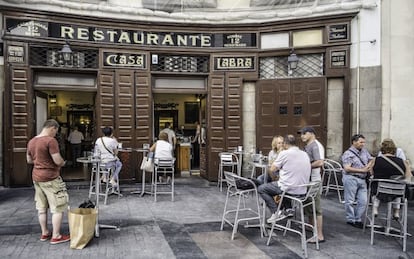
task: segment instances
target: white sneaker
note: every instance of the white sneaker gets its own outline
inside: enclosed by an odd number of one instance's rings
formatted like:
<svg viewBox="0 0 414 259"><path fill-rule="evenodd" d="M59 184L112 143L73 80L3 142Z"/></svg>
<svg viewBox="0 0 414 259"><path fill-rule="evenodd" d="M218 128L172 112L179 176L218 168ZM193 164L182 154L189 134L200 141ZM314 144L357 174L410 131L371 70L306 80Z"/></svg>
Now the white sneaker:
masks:
<svg viewBox="0 0 414 259"><path fill-rule="evenodd" d="M285 216L288 217L293 217L295 213L295 210L291 208L287 209L286 209L284 213Z"/></svg>
<svg viewBox="0 0 414 259"><path fill-rule="evenodd" d="M159 176L159 180L158 178L159 182L159 183L163 183L164 179L162 176Z"/></svg>
<svg viewBox="0 0 414 259"><path fill-rule="evenodd" d="M273 213L271 217L268 220L267 218L267 223L273 223L275 222L283 219L286 218L286 217L283 212L284 211L280 210L277 212Z"/></svg>
<svg viewBox="0 0 414 259"><path fill-rule="evenodd" d="M172 177L168 176L166 181L168 185L169 184L171 183L171 178Z"/></svg>

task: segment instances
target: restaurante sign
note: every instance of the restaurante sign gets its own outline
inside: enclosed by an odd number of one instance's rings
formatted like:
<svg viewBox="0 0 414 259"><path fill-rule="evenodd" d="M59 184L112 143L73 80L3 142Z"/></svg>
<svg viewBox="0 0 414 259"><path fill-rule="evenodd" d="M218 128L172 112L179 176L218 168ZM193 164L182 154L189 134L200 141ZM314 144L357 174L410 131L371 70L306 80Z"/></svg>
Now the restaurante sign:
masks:
<svg viewBox="0 0 414 259"><path fill-rule="evenodd" d="M221 33L199 32L194 33L173 31L151 31L110 28L86 26L74 24L68 24L49 22L42 22L38 21L34 22L30 20L6 18L6 33L14 35L55 38L71 40L79 40L93 42L100 42L120 44L130 44L148 46L171 47L186 47L207 48L211 47L230 48L236 48L257 47L257 33ZM42 24L42 30L47 33L37 34L29 34L27 30L33 30L32 26L27 27L27 24Z"/></svg>

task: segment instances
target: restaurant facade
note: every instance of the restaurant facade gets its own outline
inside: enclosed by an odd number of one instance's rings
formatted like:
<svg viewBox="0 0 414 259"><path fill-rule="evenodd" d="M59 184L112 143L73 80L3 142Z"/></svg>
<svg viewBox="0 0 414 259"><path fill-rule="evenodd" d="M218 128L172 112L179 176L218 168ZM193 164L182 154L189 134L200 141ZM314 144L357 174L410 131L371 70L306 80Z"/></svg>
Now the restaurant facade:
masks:
<svg viewBox="0 0 414 259"><path fill-rule="evenodd" d="M101 129L106 126L114 127L114 134L127 152L119 153L124 165L121 175L123 181L140 181L142 175L139 169L142 153L133 151L154 141L165 122L170 122L175 130L181 133L177 154L191 160L195 157L194 150L188 155L180 151L195 133L195 123L200 123L205 132L206 144L200 144L198 169L201 176L211 181L217 181L218 154L242 146L245 154L261 151L268 153L273 135L295 134L302 126L311 125L317 130L319 140L326 146L328 157L338 158L347 145L355 128L354 108L352 102L352 82L355 78L355 71L351 69L352 30L359 11L353 9L322 16L313 16L256 23L207 23L151 22L139 20L104 18L91 15L72 15L66 13L4 7L2 12L3 24L4 74L3 113L3 177L5 186L22 186L31 184L30 167L25 163L27 141L39 132L45 119L54 118L67 128L79 126L85 137L83 151L91 151L95 139L101 135ZM179 170L188 170L181 163Z"/></svg>

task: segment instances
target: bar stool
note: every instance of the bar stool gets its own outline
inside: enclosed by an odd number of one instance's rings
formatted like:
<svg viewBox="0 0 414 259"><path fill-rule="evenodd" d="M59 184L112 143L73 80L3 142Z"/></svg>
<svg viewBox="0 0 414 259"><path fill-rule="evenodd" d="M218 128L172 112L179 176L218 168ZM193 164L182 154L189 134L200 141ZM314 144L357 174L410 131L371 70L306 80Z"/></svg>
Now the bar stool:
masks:
<svg viewBox="0 0 414 259"><path fill-rule="evenodd" d="M175 158L171 159L167 159L155 158L154 161L154 171L152 175L152 192L154 195L154 202L158 201L157 200L157 194L171 194L171 200L174 201L174 176L175 168L174 170L175 164ZM163 176L161 175L166 175L171 178L171 182L169 183L168 182L163 184L164 183L159 182L159 176ZM167 188L169 184L169 191L164 189L161 191L158 189L159 185L162 185Z"/></svg>
<svg viewBox="0 0 414 259"><path fill-rule="evenodd" d="M288 193L286 189L282 194L279 203L276 213L278 214L282 212L282 205L285 199L291 200L295 212L300 211L300 219L292 218L288 218L286 225L279 224L280 220L276 220L272 225L267 242L267 245L269 245L272 237L273 232L275 228L284 230L284 236L288 230L289 231L298 234L301 238L301 244L306 259L308 255L307 252L307 243L309 240L316 239L316 249L319 250L319 246L316 223L317 224L315 204L315 198L317 194L320 190L321 182L311 182L311 183L294 187L307 187L307 193L304 195L293 195ZM309 206L312 206L313 216L312 214L313 224L306 223L305 220L304 209ZM306 237L306 227L312 228L312 236L309 238ZM292 228L292 223L299 225L299 229Z"/></svg>
<svg viewBox="0 0 414 259"><path fill-rule="evenodd" d="M380 234L388 236L397 237L402 239L403 252L406 252L406 243L408 234L407 229L407 217L408 203L406 197L405 198L406 183L400 181L385 179L370 179L370 188L373 186L371 185L377 183L377 191L375 195L377 197L384 195L390 195L392 199L391 201L387 202L387 209L386 213L382 215L378 215L378 219L374 213L371 209L371 218L369 219L371 222L371 245L375 244L374 243L374 234ZM401 213L401 217L397 220L393 220L392 205L398 205L402 208ZM377 219L377 221L383 220L383 224L379 225L375 225ZM367 205L373 207L373 201ZM368 217L366 213L366 218Z"/></svg>
<svg viewBox="0 0 414 259"><path fill-rule="evenodd" d="M341 164L336 161L329 159L325 159L324 162L323 166L322 183L324 183L324 180L326 176L328 177L325 186L322 186L322 192L325 192L325 196L327 196L328 192L331 190L336 190L337 192L338 198L340 203L345 203L342 199L341 192L342 191L344 190L343 185L339 182L338 178L338 174L342 176L343 169L341 165ZM333 179L333 184L332 182Z"/></svg>
<svg viewBox="0 0 414 259"><path fill-rule="evenodd" d="M107 201L109 194L117 194L119 199L122 195L120 192L119 188L119 184L118 182L118 187L110 186L109 182L113 171L113 170L112 166L107 168L105 164L100 164L99 166L99 170L96 164L92 167L91 175L89 193L89 197L90 199L92 195L98 195L103 196L104 198L104 204L107 205ZM95 178L97 173L100 175L98 175L99 179L106 179L106 181L100 181L99 192L98 194L96 192L96 178Z"/></svg>
<svg viewBox="0 0 414 259"><path fill-rule="evenodd" d="M225 178L223 173L225 169L230 172L239 174L238 173L238 169L237 168L239 165L239 160L237 155L233 153L227 152L220 152L219 155L220 162L219 163L218 184L219 189L220 187L220 193L222 190L222 186L223 182L227 182Z"/></svg>
<svg viewBox="0 0 414 259"><path fill-rule="evenodd" d="M248 223L252 220L258 220L261 233L261 237L263 237L264 230L261 217L257 188L252 180L239 176L235 173L224 171L225 178L227 179L227 192L220 230L223 230L224 226L224 223L227 223L234 228L233 229L231 239L233 240L239 224L244 221ZM254 188L243 190L238 188L236 182L238 180L251 182ZM246 207L245 200L248 196L248 194L252 194L255 204L255 208ZM236 209L229 209L228 205L230 197L238 197L238 200ZM233 217L232 215L230 218L227 217L234 214L234 221L232 221ZM244 205L241 208L241 203Z"/></svg>

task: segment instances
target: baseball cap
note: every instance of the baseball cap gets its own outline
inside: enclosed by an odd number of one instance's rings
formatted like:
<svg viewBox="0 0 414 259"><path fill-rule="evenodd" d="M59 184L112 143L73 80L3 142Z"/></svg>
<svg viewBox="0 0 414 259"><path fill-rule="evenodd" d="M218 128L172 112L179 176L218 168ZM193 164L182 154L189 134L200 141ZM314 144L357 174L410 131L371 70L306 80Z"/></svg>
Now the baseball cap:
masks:
<svg viewBox="0 0 414 259"><path fill-rule="evenodd" d="M299 134L304 134L308 132L315 134L316 133L313 127L307 126L305 127L304 127L297 132Z"/></svg>

